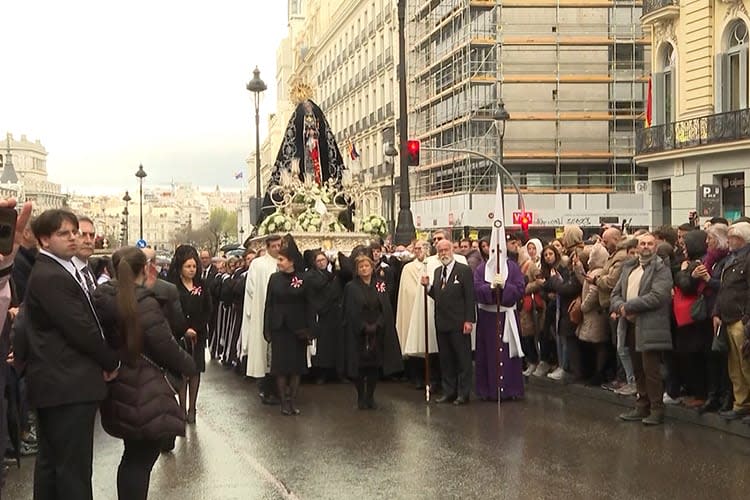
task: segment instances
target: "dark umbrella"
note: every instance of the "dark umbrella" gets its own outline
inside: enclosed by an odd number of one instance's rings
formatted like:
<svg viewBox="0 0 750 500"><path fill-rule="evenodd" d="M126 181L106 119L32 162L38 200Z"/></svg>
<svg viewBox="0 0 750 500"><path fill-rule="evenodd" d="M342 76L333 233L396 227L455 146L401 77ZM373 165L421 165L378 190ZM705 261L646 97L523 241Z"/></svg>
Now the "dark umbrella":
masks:
<svg viewBox="0 0 750 500"><path fill-rule="evenodd" d="M238 243L234 243L232 244L228 244L221 247L220 250L222 253L226 253L230 251L239 249L242 246Z"/></svg>

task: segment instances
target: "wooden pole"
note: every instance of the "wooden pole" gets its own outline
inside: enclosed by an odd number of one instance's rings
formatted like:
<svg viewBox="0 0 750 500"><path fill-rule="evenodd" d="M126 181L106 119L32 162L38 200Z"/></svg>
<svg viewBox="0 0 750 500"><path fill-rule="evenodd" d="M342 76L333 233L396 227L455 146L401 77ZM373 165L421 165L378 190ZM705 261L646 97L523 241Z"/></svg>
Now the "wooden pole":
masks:
<svg viewBox="0 0 750 500"><path fill-rule="evenodd" d="M496 358L497 376L498 404L501 403L504 390L503 375L503 364L502 359L503 347L501 325L501 301L502 291L500 287L495 287L495 296L497 309L496 314ZM500 254L501 252L499 240L495 249L496 255L496 273L500 273Z"/></svg>
<svg viewBox="0 0 750 500"><path fill-rule="evenodd" d="M424 308L423 306L424 320L425 360L425 373L424 377L425 383L425 394L426 402L430 403L431 383L429 360L429 342L428 311L428 295L427 288L426 285L423 289L424 299Z"/></svg>

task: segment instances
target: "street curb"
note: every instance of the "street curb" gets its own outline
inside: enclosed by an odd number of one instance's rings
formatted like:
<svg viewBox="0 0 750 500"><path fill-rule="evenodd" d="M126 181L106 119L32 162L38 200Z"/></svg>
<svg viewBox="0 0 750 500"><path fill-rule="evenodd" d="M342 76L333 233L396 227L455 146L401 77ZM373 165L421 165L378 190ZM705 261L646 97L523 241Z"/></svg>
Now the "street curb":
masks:
<svg viewBox="0 0 750 500"><path fill-rule="evenodd" d="M568 384L550 379L531 376L526 378L528 387L559 395L570 395L603 401L617 406L629 408L633 407L633 398L620 396L612 392L599 388L586 386L579 384ZM713 429L722 432L750 439L750 426L737 421L727 421L719 417L717 413L698 414L697 411L679 406L666 405L665 412L666 418Z"/></svg>

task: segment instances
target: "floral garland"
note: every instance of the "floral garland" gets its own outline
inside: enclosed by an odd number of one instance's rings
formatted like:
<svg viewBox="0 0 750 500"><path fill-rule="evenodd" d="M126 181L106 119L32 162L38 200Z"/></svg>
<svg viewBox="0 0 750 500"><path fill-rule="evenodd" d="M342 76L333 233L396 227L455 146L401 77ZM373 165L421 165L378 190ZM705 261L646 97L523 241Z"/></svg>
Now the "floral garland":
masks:
<svg viewBox="0 0 750 500"><path fill-rule="evenodd" d="M309 208L299 216L297 220L297 227L305 232L319 232L322 226L322 222L321 215L317 212Z"/></svg>
<svg viewBox="0 0 750 500"><path fill-rule="evenodd" d="M372 235L383 237L387 234L387 225L385 220L382 216L376 215L371 215L364 218L361 223L361 230Z"/></svg>
<svg viewBox="0 0 750 500"><path fill-rule="evenodd" d="M286 232L291 231L294 227L294 221L289 217L283 213L278 211L268 216L263 220L258 229L258 235L265 235L277 232Z"/></svg>

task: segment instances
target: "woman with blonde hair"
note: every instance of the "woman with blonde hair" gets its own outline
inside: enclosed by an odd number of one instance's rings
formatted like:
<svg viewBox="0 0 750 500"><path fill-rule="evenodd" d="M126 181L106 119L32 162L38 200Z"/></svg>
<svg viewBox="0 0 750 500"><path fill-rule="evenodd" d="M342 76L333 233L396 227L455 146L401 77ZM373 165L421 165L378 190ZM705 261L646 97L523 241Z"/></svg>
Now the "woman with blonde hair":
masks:
<svg viewBox="0 0 750 500"><path fill-rule="evenodd" d="M359 253L354 260L354 279L347 284L344 290L344 300L343 304L347 358L347 375L354 381L357 391L359 409L376 409L374 394L381 367L386 376L403 370L401 350L395 330L393 314L385 281L375 277L373 259L365 253Z"/></svg>

